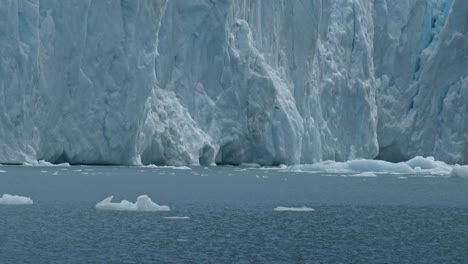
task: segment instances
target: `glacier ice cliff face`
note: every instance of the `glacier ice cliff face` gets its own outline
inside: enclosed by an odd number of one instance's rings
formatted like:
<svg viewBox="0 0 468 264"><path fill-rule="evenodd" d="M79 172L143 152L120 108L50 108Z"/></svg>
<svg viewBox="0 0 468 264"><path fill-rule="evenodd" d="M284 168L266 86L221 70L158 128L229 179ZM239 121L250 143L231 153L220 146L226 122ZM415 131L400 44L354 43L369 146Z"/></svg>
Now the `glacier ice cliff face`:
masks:
<svg viewBox="0 0 468 264"><path fill-rule="evenodd" d="M329 159L340 161L350 159L379 157L390 160L401 160L418 155L431 155L448 162L466 163L468 135L468 2L461 0L335 0L331 1L247 0L3 0L0 9L0 163L15 163L42 159L54 162L97 164L151 164L186 165L253 162L267 165L305 163Z"/></svg>

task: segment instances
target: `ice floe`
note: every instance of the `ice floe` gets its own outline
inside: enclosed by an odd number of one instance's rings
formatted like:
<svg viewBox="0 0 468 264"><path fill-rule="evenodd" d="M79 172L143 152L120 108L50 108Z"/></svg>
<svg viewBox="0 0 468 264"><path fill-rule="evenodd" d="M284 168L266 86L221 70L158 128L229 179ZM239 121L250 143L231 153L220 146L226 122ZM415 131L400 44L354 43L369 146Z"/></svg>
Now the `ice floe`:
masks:
<svg viewBox="0 0 468 264"><path fill-rule="evenodd" d="M315 211L315 209L308 207L302 206L304 207L287 207L279 206L275 208L272 210L277 211L281 211L298 212L308 212Z"/></svg>
<svg viewBox="0 0 468 264"><path fill-rule="evenodd" d="M468 178L468 166L454 166L450 174L451 177Z"/></svg>
<svg viewBox="0 0 468 264"><path fill-rule="evenodd" d="M362 177L376 177L377 175L375 173L371 172L364 172L357 174L351 176Z"/></svg>
<svg viewBox="0 0 468 264"><path fill-rule="evenodd" d="M186 216L170 216L168 217L164 217L162 218L169 219L190 219L190 217Z"/></svg>
<svg viewBox="0 0 468 264"><path fill-rule="evenodd" d="M0 199L0 205L29 205L33 204L33 200L31 198L27 197L20 196L16 195L3 194L3 195Z"/></svg>
<svg viewBox="0 0 468 264"><path fill-rule="evenodd" d="M112 202L113 196L107 198L96 204L96 209L101 210L129 211L170 211L170 208L167 206L161 206L155 203L146 195L142 195L137 198L135 203L130 202L126 200L122 200L121 202L115 203Z"/></svg>
<svg viewBox="0 0 468 264"><path fill-rule="evenodd" d="M148 168L168 169L183 170L191 170L191 168L186 166L159 166L152 164L144 166L141 167Z"/></svg>
<svg viewBox="0 0 468 264"><path fill-rule="evenodd" d="M464 177L458 175L467 175L464 171L466 166L454 165L449 165L444 162L435 160L433 157L424 157L418 156L405 162L394 163L381 160L352 160L344 162L329 161L325 161L313 164L306 164L290 166L282 170L298 172L327 173L336 174L334 173L358 174L352 176L371 176L371 174L423 174Z"/></svg>

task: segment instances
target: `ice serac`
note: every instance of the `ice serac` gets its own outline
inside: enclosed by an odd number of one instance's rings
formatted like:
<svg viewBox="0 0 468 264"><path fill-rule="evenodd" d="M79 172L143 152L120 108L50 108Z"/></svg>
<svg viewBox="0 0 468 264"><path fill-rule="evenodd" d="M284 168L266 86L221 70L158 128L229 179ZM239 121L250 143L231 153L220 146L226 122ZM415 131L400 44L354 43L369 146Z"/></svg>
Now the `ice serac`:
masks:
<svg viewBox="0 0 468 264"><path fill-rule="evenodd" d="M463 0L335 0L331 1L279 0L93 0L3 0L0 9L0 163L19 163L43 160L56 163L193 165L256 163L267 165L309 163L330 159L340 161L378 156L391 160L404 160L417 155L433 156L444 161L466 163L468 135L467 109L468 83L467 2Z"/></svg>

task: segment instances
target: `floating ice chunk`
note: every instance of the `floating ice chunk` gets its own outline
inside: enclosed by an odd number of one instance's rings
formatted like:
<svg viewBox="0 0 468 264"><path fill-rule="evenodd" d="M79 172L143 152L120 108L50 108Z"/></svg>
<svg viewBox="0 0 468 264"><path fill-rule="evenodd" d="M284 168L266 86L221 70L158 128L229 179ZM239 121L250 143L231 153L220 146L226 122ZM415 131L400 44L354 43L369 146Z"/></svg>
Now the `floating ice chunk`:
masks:
<svg viewBox="0 0 468 264"><path fill-rule="evenodd" d="M453 166L447 164L441 161L437 161L432 157L425 158L418 156L405 162L393 163L380 160L353 160L344 162L326 161L314 164L296 165L288 167L286 170L290 171L307 172L345 173L362 173L367 172L393 174L423 174L444 175L448 175L452 170Z"/></svg>
<svg viewBox="0 0 468 264"><path fill-rule="evenodd" d="M119 203L112 203L113 195L107 198L96 204L96 209L101 210L105 210L128 211L170 211L170 208L167 206L161 206L155 203L146 195L140 195L137 199L135 203L130 202L126 200L123 200Z"/></svg>
<svg viewBox="0 0 468 264"><path fill-rule="evenodd" d="M172 216L168 217L163 217L166 219L190 219L190 217L186 216Z"/></svg>
<svg viewBox="0 0 468 264"><path fill-rule="evenodd" d="M6 171L2 170L0 170L0 173L6 173Z"/></svg>
<svg viewBox="0 0 468 264"><path fill-rule="evenodd" d="M404 163L392 163L384 161L378 160L352 160L350 161L344 162L326 161L314 164L300 165L296 165L288 167L289 170L296 171L309 171L316 172L339 173L358 173L367 172L382 173L386 172L409 173L414 173L411 167Z"/></svg>
<svg viewBox="0 0 468 264"><path fill-rule="evenodd" d="M351 176L362 177L374 177L378 176L374 173L370 172L364 172L357 174Z"/></svg>
<svg viewBox="0 0 468 264"><path fill-rule="evenodd" d="M299 212L308 212L315 211L315 209L303 206L304 207L287 207L279 206L275 208L272 210L277 211L282 211Z"/></svg>
<svg viewBox="0 0 468 264"><path fill-rule="evenodd" d="M451 177L468 178L468 166L454 166L450 174Z"/></svg>
<svg viewBox="0 0 468 264"><path fill-rule="evenodd" d="M19 196L15 195L3 194L3 195L0 199L0 205L29 205L33 204L33 200L31 198L27 197Z"/></svg>
<svg viewBox="0 0 468 264"><path fill-rule="evenodd" d="M425 158L420 156L417 156L405 162L407 165L414 169L418 167L421 169L431 169L435 167L436 167L435 160L433 157L429 157Z"/></svg>
<svg viewBox="0 0 468 264"><path fill-rule="evenodd" d="M260 168L261 166L261 165L254 163L242 163L238 165L242 167L256 168Z"/></svg>
<svg viewBox="0 0 468 264"><path fill-rule="evenodd" d="M404 163L394 163L378 160L353 160L346 162L348 167L351 171L360 172L375 172L379 173L386 172L411 173L414 171L406 164Z"/></svg>
<svg viewBox="0 0 468 264"><path fill-rule="evenodd" d="M159 166L152 164L148 165L142 167L146 168L158 168L167 169L184 170L191 170L191 168L186 166Z"/></svg>

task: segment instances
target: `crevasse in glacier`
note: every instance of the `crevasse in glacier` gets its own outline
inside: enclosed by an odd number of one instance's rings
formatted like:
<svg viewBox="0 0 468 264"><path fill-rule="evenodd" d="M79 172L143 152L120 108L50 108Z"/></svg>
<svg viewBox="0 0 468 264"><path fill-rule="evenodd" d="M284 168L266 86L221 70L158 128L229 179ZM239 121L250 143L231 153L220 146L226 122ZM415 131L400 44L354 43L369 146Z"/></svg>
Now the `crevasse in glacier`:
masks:
<svg viewBox="0 0 468 264"><path fill-rule="evenodd" d="M293 1L285 0L120 0L62 0L3 0L0 8L0 163L13 163L38 160L92 164L139 164L198 165L251 162L269 165L307 163L330 159L340 161L351 159L380 157L389 160L401 160L418 155L434 156L448 162L466 163L468 135L466 107L468 95L468 2L463 0L374 0Z"/></svg>

